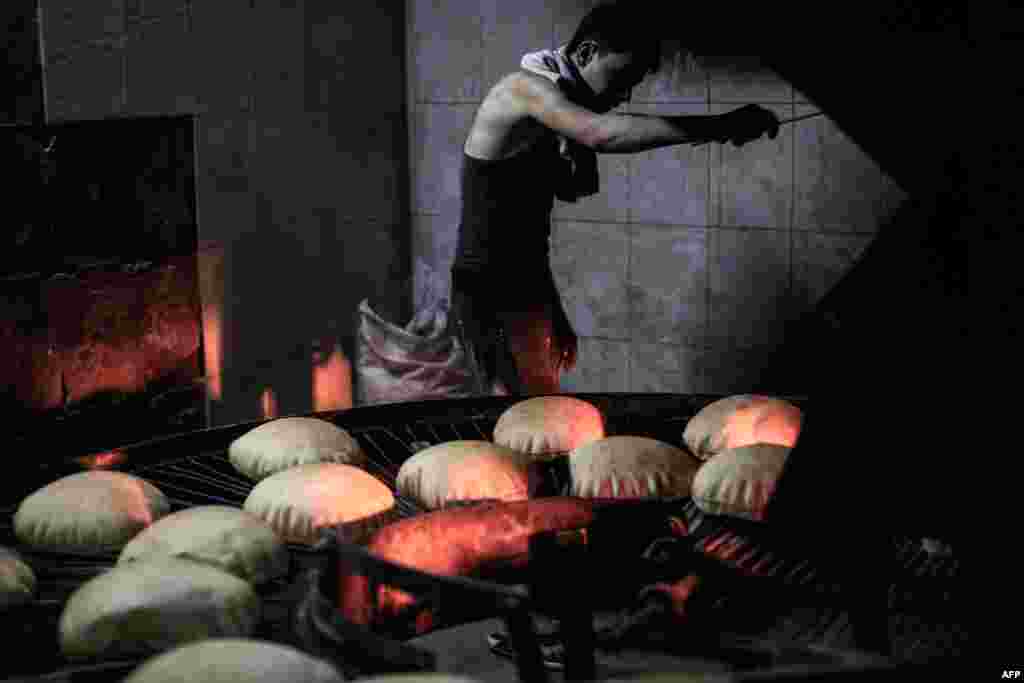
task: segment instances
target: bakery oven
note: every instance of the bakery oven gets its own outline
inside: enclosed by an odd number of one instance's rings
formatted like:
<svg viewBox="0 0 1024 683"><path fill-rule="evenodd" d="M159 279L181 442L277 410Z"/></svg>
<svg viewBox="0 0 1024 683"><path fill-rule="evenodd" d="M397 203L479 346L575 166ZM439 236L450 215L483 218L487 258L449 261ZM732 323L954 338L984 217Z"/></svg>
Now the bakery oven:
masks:
<svg viewBox="0 0 1024 683"><path fill-rule="evenodd" d="M0 352L5 388L2 399L13 447L37 452L66 449L83 452L159 435L193 430L206 425L203 347L200 312L193 116L110 119L43 125L17 125L0 128L7 191L7 224L0 261Z"/></svg>
<svg viewBox="0 0 1024 683"><path fill-rule="evenodd" d="M594 500L595 517L573 533L539 534L531 541L527 563L498 569L482 578L429 575L381 560L350 539L344 524L330 528L316 545L289 545L288 572L258 589L263 613L252 637L289 645L329 661L351 678L396 671L461 671L488 680L598 679L650 670L710 672L734 677L727 680L765 680L764 675L842 671L874 675L912 665L927 666L958 656L966 645L966 633L957 613L959 559L926 547L921 538L896 534L887 549L893 571L869 604L815 552L830 530L793 546L773 538L757 523L702 513L688 497L652 501ZM89 470L119 471L139 476L165 492L172 512L205 505L241 506L254 485L229 462L229 444L263 423L252 422L160 438L77 458L21 469L4 478L0 500L0 545L17 548L37 573L37 592L31 603L6 609L0 617L3 630L35 643L31 650L9 652L5 660L6 675L64 680L118 680L141 663L138 657L66 660L57 641L59 617L70 595L87 581L115 566L117 554L84 555L36 551L17 542L12 517L26 495L63 476ZM426 512L419 502L397 493L396 476L403 462L428 446L463 439L491 440L499 416L520 399L510 396L363 407L315 415L349 431L368 457L365 469L396 491L396 517L409 520ZM606 433L648 437L681 447L687 422L719 396L642 394L580 394L605 415ZM338 587L342 575L368 576L375 585L395 585L411 592L436 611L429 629L418 628L415 616L368 627L345 619ZM702 582L682 627L671 618L672 602L656 597L638 598L646 586L675 583L693 571ZM540 494L564 494L565 471L555 458L537 480ZM505 633L505 649L486 640ZM787 397L806 410L806 397ZM876 651L880 634L888 656ZM456 503L468 509L486 502Z"/></svg>
<svg viewBox="0 0 1024 683"><path fill-rule="evenodd" d="M442 671L491 680L618 680L653 671L705 673L713 680L818 680L836 677L881 680L947 669L965 654L967 635L962 606L960 556L895 520L864 553L865 564L877 568L866 577L859 575L857 541L824 524L802 529L797 538L777 533L768 525L702 512L690 497L637 501L592 499L592 516L579 528L533 534L524 562L473 578L427 574L379 558L354 541L346 524L327 528L317 544L289 544L287 571L257 589L263 609L253 637L290 646L330 662L349 679L387 672ZM172 512L209 505L241 506L254 487L230 462L229 445L264 422L258 421L137 440L125 430L116 447L86 448L74 459L37 459L7 471L0 484L0 544L22 552L37 576L34 600L0 611L3 642L32 642L34 648L6 648L3 674L23 680L120 680L141 663L137 656L69 661L60 651L57 637L60 615L69 597L87 581L113 568L117 555L43 552L24 547L14 534L14 512L27 495L62 477L88 471L117 471L143 478L164 492ZM872 41L804 40L805 51L790 55L762 27L782 24L774 14L745 22L762 30L735 45L736 51L756 51L816 103L919 200L943 196L956 210L956 161L946 140L953 118L933 109L923 121L917 113L958 55L942 31L901 17L885 41L878 34L878 16L859 23L847 15L849 34L875 36ZM900 316L934 309L938 302L957 302L960 246L954 239L944 241L941 222L923 220L920 231L891 232L800 328L762 388L808 411L835 395L834 388L880 376L904 378L900 390L931 390L935 380L925 374L905 375L897 360L874 352L881 337L896 344ZM420 503L399 493L396 481L401 464L429 446L456 440L492 438L498 419L518 397L492 397L372 406L311 414L348 431L368 457L365 469L393 491L398 520L414 519L426 513ZM603 412L608 435L646 436L681 448L688 421L721 396L652 394L578 394ZM415 609L399 618L364 625L348 618L340 577L360 577L370 587L391 586L416 597ZM556 499L564 493L566 472L557 458L539 471L538 486ZM848 88L869 70L878 95L872 106L888 103L883 118ZM897 291L906 294L881 322L862 303L884 301ZM921 30L936 44L907 50L908 33ZM858 362L847 364L822 361L822 348ZM887 389L882 383L858 396L882 401ZM46 135L34 139L41 152L62 148ZM494 503L480 501L452 506L456 510L483 510ZM736 25L725 15L707 18L707 25ZM858 498L865 510L875 502L866 490ZM69 392L66 379L53 382L59 396ZM273 396L266 397L265 415L273 418ZM940 492L934 505L955 508ZM961 311L945 307L947 319L957 320ZM419 619L424 609L432 616L426 627ZM215 329L204 340L217 345ZM8 278L9 291L23 280ZM825 552L847 544L843 553Z"/></svg>

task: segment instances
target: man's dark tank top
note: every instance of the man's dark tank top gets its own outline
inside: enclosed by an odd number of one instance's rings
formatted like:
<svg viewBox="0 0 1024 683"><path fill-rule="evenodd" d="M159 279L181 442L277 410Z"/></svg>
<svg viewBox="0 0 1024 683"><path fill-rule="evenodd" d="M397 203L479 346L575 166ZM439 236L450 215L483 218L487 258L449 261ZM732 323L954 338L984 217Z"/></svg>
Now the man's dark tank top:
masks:
<svg viewBox="0 0 1024 683"><path fill-rule="evenodd" d="M479 160L464 153L461 175L462 207L454 269L494 275L513 273L520 277L529 273L539 273L548 267L550 216L554 204L555 186L563 162L558 153L557 138L546 134L525 151L505 159L495 160Z"/></svg>

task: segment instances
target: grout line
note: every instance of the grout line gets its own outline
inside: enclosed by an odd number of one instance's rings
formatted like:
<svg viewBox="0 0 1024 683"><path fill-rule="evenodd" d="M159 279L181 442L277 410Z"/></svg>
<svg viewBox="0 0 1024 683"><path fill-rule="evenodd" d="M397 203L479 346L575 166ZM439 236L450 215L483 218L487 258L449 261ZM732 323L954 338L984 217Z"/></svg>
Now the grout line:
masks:
<svg viewBox="0 0 1024 683"><path fill-rule="evenodd" d="M704 225L656 222L640 220L636 221L618 221L612 220L566 217L552 217L552 223L574 223L593 224L613 226L641 226L657 228L697 230L726 229L749 231L788 232L789 228L783 227L755 226L746 225L734 226L726 226L711 223ZM873 235L873 232L861 231L825 231L829 234L856 234ZM809 229L801 232L811 232Z"/></svg>
<svg viewBox="0 0 1024 683"><path fill-rule="evenodd" d="M626 263L625 276L627 307L627 320L630 321L630 334L629 338L630 342L635 341L633 333L635 326L633 323L635 315L634 302L634 298L631 293L633 285L633 262L635 255L633 247L635 239L637 238L637 232L633 226L626 226Z"/></svg>
<svg viewBox="0 0 1024 683"><path fill-rule="evenodd" d="M45 47L46 43L44 25L42 2L36 3L36 23L35 30L38 38L37 47L37 56L40 66L40 70L42 102L42 112L43 124L51 123L48 96L49 89L48 85L46 51Z"/></svg>
<svg viewBox="0 0 1024 683"><path fill-rule="evenodd" d="M128 77L129 73L128 66L128 58L130 38L127 30L121 37L119 51L120 57L121 79L121 92L119 113L126 114L129 110L129 102Z"/></svg>
<svg viewBox="0 0 1024 683"><path fill-rule="evenodd" d="M712 272L711 247L712 238L714 234L712 227L717 224L717 215L712 215L715 211L715 176L713 172L715 147L710 145L706 148L707 178L707 184L705 230L705 274L706 279L704 296L705 302L702 341L706 345L711 337ZM705 114L710 116L712 108L710 102L710 75L705 72L706 90L708 101L705 107Z"/></svg>
<svg viewBox="0 0 1024 683"><path fill-rule="evenodd" d="M485 19L483 15L482 5L478 4L478 48L479 61L478 68L479 77L477 81L480 88L477 99L482 103L489 85L483 82L488 76L488 57L485 42ZM465 144L465 138L462 143Z"/></svg>
<svg viewBox="0 0 1024 683"><path fill-rule="evenodd" d="M422 105L433 105L456 106L469 106L471 105L478 106L483 103L483 98L469 99L457 99L447 100L425 99L420 99L416 100L416 103Z"/></svg>
<svg viewBox="0 0 1024 683"><path fill-rule="evenodd" d="M796 223L797 186L796 167L796 148L797 128L795 124L790 132L791 174L791 201L789 221L788 268L788 275L786 303L787 309L783 317L786 321L796 312L795 287L795 277L794 246L796 231L795 227ZM795 118L797 107L794 102L791 106L790 116ZM795 89L791 87L791 92L795 100ZM783 335L783 345L785 340Z"/></svg>

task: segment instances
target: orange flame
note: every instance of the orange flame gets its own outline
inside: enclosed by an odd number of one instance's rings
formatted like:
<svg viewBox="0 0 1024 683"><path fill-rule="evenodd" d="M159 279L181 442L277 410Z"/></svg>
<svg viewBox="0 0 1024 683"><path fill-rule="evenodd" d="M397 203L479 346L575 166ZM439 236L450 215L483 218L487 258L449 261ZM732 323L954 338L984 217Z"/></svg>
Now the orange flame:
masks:
<svg viewBox="0 0 1024 683"><path fill-rule="evenodd" d="M222 376L222 348L221 343L222 323L221 314L219 306L212 304L206 304L203 309L203 318L205 359L208 393L211 399L220 401L222 394L221 380Z"/></svg>
<svg viewBox="0 0 1024 683"><path fill-rule="evenodd" d="M122 463L126 459L124 453L119 451L114 450L85 456L77 459L78 464L90 469L98 469L108 467Z"/></svg>
<svg viewBox="0 0 1024 683"><path fill-rule="evenodd" d="M276 396L273 390L268 387L262 392L261 399L262 410L264 419L272 419L277 417L278 413L278 409Z"/></svg>
<svg viewBox="0 0 1024 683"><path fill-rule="evenodd" d="M315 412L334 410L347 409L352 407L351 364L336 344L333 350L325 361L319 362L320 358L314 358L312 370L312 396L313 408Z"/></svg>

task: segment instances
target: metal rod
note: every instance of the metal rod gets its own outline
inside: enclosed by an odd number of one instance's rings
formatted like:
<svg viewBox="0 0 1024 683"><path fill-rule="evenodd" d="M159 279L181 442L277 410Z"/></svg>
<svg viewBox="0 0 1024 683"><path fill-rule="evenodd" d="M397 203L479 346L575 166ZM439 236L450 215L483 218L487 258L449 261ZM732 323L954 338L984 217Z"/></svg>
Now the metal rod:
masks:
<svg viewBox="0 0 1024 683"><path fill-rule="evenodd" d="M780 126L819 116L824 116L825 112L820 111L802 115L787 119L780 120ZM700 147L712 141L706 141L692 145L695 147Z"/></svg>
<svg viewBox="0 0 1024 683"><path fill-rule="evenodd" d="M784 125L806 119L825 115L823 111L815 112L798 116L780 121L780 125Z"/></svg>

